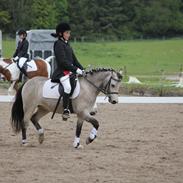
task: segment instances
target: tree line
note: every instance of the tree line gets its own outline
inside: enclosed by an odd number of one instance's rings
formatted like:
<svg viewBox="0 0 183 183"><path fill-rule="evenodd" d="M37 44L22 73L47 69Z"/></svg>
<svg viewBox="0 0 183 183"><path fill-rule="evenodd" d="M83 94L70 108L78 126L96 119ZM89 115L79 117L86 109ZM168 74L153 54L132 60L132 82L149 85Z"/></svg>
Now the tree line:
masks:
<svg viewBox="0 0 183 183"><path fill-rule="evenodd" d="M105 0L31 0L0 0L0 29L6 34L15 35L15 32L20 28L24 28L28 30L33 29L54 29L59 22L67 22L71 24L73 37L78 38L84 38L91 40L102 37L106 39L118 39L143 38L173 37L183 35L183 0L127 0L111 0L113 1Z"/></svg>

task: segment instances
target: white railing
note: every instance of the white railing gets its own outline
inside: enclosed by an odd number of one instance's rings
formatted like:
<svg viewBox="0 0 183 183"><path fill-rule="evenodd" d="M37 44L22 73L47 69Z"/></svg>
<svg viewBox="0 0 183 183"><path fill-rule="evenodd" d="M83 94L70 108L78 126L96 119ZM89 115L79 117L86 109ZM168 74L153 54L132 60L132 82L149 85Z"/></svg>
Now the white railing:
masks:
<svg viewBox="0 0 183 183"><path fill-rule="evenodd" d="M2 57L2 31L0 29L0 57Z"/></svg>
<svg viewBox="0 0 183 183"><path fill-rule="evenodd" d="M119 98L118 96L119 102L119 103L124 104L146 104L150 103L155 104L182 104L183 102L183 97L134 97L120 96ZM14 100L14 96L2 95L0 95L0 102L13 102ZM98 98L97 96L97 103L108 103L108 99L103 96L99 96Z"/></svg>

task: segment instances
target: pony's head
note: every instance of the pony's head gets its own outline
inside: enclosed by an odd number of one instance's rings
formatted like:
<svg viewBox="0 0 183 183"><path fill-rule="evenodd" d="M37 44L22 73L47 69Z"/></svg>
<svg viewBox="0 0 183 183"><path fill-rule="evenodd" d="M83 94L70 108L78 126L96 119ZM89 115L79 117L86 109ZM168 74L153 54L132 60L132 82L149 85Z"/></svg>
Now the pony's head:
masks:
<svg viewBox="0 0 183 183"><path fill-rule="evenodd" d="M8 64L5 63L3 58L0 58L0 65L2 68L6 66Z"/></svg>
<svg viewBox="0 0 183 183"><path fill-rule="evenodd" d="M120 72L112 71L111 74L110 78L106 86L108 91L107 90L108 96L108 100L111 104L115 104L118 103L118 97L119 91L121 84L122 78L123 78L121 70Z"/></svg>
<svg viewBox="0 0 183 183"><path fill-rule="evenodd" d="M3 62L3 58L1 57L0 59L0 63Z"/></svg>
<svg viewBox="0 0 183 183"><path fill-rule="evenodd" d="M118 71L112 70L114 69L96 68L98 69L93 69L87 72L88 73L95 76L99 76L95 78L95 82L94 80L93 83L90 82L93 86L95 86L98 90L99 91L103 92L107 97L108 95L108 99L110 103L114 104L118 103L118 96L121 83L122 77L123 79L122 72L123 71L116 72ZM100 86L98 87L96 87L95 83L94 85L94 81L96 84L100 79L101 81Z"/></svg>
<svg viewBox="0 0 183 183"><path fill-rule="evenodd" d="M0 58L0 66L4 66L3 67L7 66L7 65L12 63L13 61L10 59Z"/></svg>

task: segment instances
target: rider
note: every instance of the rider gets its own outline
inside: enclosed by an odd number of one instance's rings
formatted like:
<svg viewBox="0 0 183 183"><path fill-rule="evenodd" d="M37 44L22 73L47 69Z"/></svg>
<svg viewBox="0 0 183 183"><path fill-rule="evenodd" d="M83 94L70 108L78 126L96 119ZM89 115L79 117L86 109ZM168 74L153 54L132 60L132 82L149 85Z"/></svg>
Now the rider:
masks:
<svg viewBox="0 0 183 183"><path fill-rule="evenodd" d="M26 31L24 29L20 29L18 32L19 37L20 41L19 40L18 45L15 52L13 56L13 60L17 63L17 65L21 72L22 73L25 75L27 75L26 70L24 66L24 64L27 60L29 58L28 51L29 43L26 39L27 35Z"/></svg>
<svg viewBox="0 0 183 183"><path fill-rule="evenodd" d="M58 81L62 84L64 89L63 100L63 106L64 110L62 116L64 120L66 120L70 117L69 114L70 113L69 108L69 100L71 89L70 79L69 77L71 73L82 75L84 72L82 65L80 64L75 55L74 52L68 42L70 37L71 29L69 24L67 23L61 23L56 26L56 33L52 33L51 35L56 38L58 38L59 39L55 41L54 46L54 52L56 60L57 66L52 76L52 81Z"/></svg>

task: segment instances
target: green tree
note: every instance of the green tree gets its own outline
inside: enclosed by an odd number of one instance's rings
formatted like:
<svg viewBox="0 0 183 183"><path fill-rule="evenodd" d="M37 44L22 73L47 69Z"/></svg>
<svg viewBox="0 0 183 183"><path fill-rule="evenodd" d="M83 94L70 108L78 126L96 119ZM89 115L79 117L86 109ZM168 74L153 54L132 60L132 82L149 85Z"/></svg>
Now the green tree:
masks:
<svg viewBox="0 0 183 183"><path fill-rule="evenodd" d="M143 36L146 37L173 36L182 35L183 31L183 0L127 0L114 0L112 1L104 0L31 0L0 0L0 26L5 32L14 33L20 28L31 29L46 29L55 28L57 23L65 21L70 22L72 29L72 35L75 37L87 37L93 39L101 36L109 39L120 38L130 38Z"/></svg>
<svg viewBox="0 0 183 183"><path fill-rule="evenodd" d="M57 13L57 17L56 18L58 23L61 22L67 22L69 21L68 8L68 0L55 0L55 5Z"/></svg>
<svg viewBox="0 0 183 183"><path fill-rule="evenodd" d="M7 8L7 5L5 0L0 0L0 29L3 31L7 31L7 29L11 21L10 16L10 14Z"/></svg>
<svg viewBox="0 0 183 183"><path fill-rule="evenodd" d="M163 36L176 35L176 33L181 32L183 31L183 15L180 10L181 4L182 4L180 0L161 0L163 1L153 0L155 1L150 1L147 3L141 4L140 8L136 9L136 17L135 22L137 31L139 31L145 36L154 37Z"/></svg>
<svg viewBox="0 0 183 183"><path fill-rule="evenodd" d="M23 28L28 29L30 27L31 21L31 8L32 0L6 0L6 2L4 4L4 8L8 11L10 16L10 20L11 22L7 28L7 31L11 33L13 33L19 29L19 28Z"/></svg>
<svg viewBox="0 0 183 183"><path fill-rule="evenodd" d="M10 22L10 16L8 12L6 11L4 11L0 10L0 29L2 29L4 31Z"/></svg>
<svg viewBox="0 0 183 183"><path fill-rule="evenodd" d="M39 29L54 28L56 23L57 23L57 19L58 13L56 10L56 4L51 0L42 0L36 1L38 0L33 0L31 17L32 21L32 28Z"/></svg>

